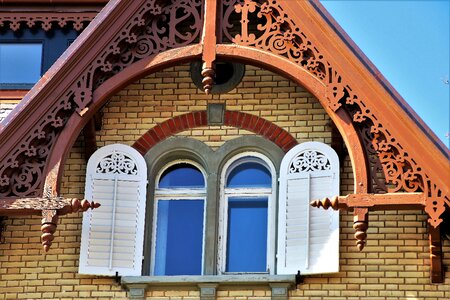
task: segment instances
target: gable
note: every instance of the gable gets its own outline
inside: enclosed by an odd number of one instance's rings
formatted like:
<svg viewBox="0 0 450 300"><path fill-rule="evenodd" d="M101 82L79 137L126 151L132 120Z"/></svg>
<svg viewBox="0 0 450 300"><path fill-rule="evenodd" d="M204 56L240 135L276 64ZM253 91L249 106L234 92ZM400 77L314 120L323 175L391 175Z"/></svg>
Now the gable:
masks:
<svg viewBox="0 0 450 300"><path fill-rule="evenodd" d="M162 4L156 1L134 1L116 0L109 3L76 41L34 87L4 123L5 127L0 128L0 139L5 141L0 147L0 179L0 194L2 199L42 195L46 186L58 191L58 181L68 151L82 128L107 100L109 96L134 79L168 65L202 57L205 63L205 80L213 75L213 62L219 57L231 58L263 66L289 76L309 89L319 100L340 130L352 155L355 177L355 193L372 193L421 192L425 194L425 209L433 226L439 226L441 216L449 202L447 176L449 172L448 151L441 149L409 111L406 104L386 87L349 47L348 42L337 35L324 11L317 2L300 2L228 1L217 12L204 7L215 7L217 1L174 1ZM260 24L255 29L245 22L241 25L231 22L231 17ZM37 146L43 150L38 153L32 150ZM34 176L26 176L32 168ZM182 11L184 16L181 20L178 16ZM27 178L21 183L17 178ZM211 24L220 24L215 29ZM222 18L222 23L215 21Z"/></svg>

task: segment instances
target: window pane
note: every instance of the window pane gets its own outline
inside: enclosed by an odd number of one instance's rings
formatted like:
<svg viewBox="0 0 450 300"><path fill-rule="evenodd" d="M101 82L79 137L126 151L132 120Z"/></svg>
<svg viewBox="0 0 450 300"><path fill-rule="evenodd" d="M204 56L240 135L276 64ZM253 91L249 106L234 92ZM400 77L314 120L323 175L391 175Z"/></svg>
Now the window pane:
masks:
<svg viewBox="0 0 450 300"><path fill-rule="evenodd" d="M34 83L39 80L41 73L42 51L42 44L30 44L6 43L4 44L0 44L0 83Z"/></svg>
<svg viewBox="0 0 450 300"><path fill-rule="evenodd" d="M270 188L272 184L270 171L263 165L261 160L261 163L253 162L248 162L237 165L229 174L227 180L227 187L233 188L248 187L265 187Z"/></svg>
<svg viewBox="0 0 450 300"><path fill-rule="evenodd" d="M201 275L202 271L202 261L204 209L204 200L158 200L156 244L155 264L154 275Z"/></svg>
<svg viewBox="0 0 450 300"><path fill-rule="evenodd" d="M159 184L159 188L200 188L205 187L205 183L203 174L197 168L192 165L184 163L180 163L172 166L165 170L160 179Z"/></svg>
<svg viewBox="0 0 450 300"><path fill-rule="evenodd" d="M227 253L226 272L266 272L267 242L267 235L268 201L268 197L250 198L238 197L228 198L228 221L227 244Z"/></svg>

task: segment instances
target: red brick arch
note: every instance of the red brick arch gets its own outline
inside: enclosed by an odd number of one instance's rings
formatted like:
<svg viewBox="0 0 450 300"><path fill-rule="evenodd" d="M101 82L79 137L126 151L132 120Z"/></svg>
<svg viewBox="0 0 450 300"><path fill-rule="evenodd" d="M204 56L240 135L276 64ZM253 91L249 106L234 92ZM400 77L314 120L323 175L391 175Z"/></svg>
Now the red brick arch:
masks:
<svg viewBox="0 0 450 300"><path fill-rule="evenodd" d="M144 154L155 145L169 137L186 130L204 126L208 126L207 111L198 111L177 116L158 124L141 136L132 146L142 154ZM257 116L237 111L225 111L224 116L224 125L244 129L260 135L273 142L286 152L293 147L298 144L294 137L285 130L273 123Z"/></svg>

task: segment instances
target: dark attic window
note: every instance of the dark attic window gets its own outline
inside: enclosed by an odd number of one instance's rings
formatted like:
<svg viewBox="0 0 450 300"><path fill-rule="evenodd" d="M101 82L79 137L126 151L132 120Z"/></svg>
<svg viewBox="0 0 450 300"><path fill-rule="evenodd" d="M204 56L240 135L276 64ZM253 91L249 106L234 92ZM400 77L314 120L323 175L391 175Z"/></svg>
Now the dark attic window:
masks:
<svg viewBox="0 0 450 300"><path fill-rule="evenodd" d="M15 31L0 25L0 90L31 89L40 78L53 64L76 38L79 33L73 28L53 28L46 31L39 27L31 28L22 27Z"/></svg>
<svg viewBox="0 0 450 300"><path fill-rule="evenodd" d="M212 94L219 94L226 93L234 89L241 81L244 75L245 71L245 65L239 63L233 62L223 61L219 61L215 63L215 73L214 84L211 91ZM203 78L201 74L202 66L202 61L195 61L191 63L190 73L191 71L191 77L194 83L199 89L203 91L203 86L202 82Z"/></svg>

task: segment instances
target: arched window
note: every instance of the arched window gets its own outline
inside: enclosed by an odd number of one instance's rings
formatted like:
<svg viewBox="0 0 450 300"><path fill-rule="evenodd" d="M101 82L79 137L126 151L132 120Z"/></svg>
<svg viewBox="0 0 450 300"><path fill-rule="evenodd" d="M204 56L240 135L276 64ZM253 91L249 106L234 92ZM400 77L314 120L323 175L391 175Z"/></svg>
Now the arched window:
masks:
<svg viewBox="0 0 450 300"><path fill-rule="evenodd" d="M222 172L221 185L222 195L220 212L219 253L219 263L218 268L220 273L270 273L273 268L273 246L274 238L272 230L273 226L273 210L275 199L274 195L275 169L270 161L264 156L258 153L244 153L230 159L225 165Z"/></svg>
<svg viewBox="0 0 450 300"><path fill-rule="evenodd" d="M153 236L152 275L202 275L203 266L205 209L206 203L206 190L205 177L199 165L191 161L180 161L172 162L164 167L156 178L155 189Z"/></svg>

